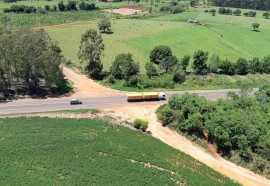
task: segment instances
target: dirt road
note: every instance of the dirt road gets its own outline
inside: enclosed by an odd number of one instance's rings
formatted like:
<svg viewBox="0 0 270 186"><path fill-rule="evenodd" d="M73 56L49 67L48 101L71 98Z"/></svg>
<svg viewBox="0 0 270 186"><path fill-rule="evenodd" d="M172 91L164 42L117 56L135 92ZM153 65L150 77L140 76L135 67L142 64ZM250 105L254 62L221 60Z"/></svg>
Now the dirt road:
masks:
<svg viewBox="0 0 270 186"><path fill-rule="evenodd" d="M217 154L213 155L203 149L195 144L194 144L184 137L166 127L164 127L157 121L155 111L157 107L162 104L158 103L160 104L145 105L139 106L130 106L110 108L112 110L123 116L128 115L133 119L138 118L144 119L149 121L149 127L148 129L154 137L159 139L165 143L189 155L205 164L213 169L230 178L244 185L249 186L270 186L270 181L265 178L250 171L246 169L236 165L222 158Z"/></svg>
<svg viewBox="0 0 270 186"><path fill-rule="evenodd" d="M108 88L100 85L87 77L80 74L78 74L72 70L65 67L63 67L63 72L67 79L69 79L74 85L74 94L70 97L84 97L101 96L112 95L117 93L121 93L119 91Z"/></svg>

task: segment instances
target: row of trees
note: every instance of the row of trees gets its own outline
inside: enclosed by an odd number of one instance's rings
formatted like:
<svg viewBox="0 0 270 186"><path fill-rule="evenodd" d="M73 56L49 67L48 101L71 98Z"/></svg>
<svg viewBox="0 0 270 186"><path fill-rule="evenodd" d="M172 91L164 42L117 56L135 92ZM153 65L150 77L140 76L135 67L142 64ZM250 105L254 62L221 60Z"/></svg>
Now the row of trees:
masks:
<svg viewBox="0 0 270 186"><path fill-rule="evenodd" d="M154 47L149 56L150 60L145 66L147 80L141 75L139 74L140 70L139 64L134 61L131 53L124 53L117 55L109 71L110 72L104 72L100 57L104 49L102 38L95 30L90 30L82 36L80 49L78 55L82 62L86 63L86 70L91 78L97 79L104 78L106 75L108 83L113 83L118 80L124 80L126 85L135 87L140 86L147 87L152 86L151 83L154 84L157 82L150 82L151 78L160 77L169 78L165 87L162 82L162 87L170 88L174 83L184 83L186 79L186 72L190 62L191 58L190 56L186 55L180 60L173 54L171 48L163 45ZM217 55L213 55L208 59L208 52L199 50L194 53L192 60L192 73L199 75L204 75L211 73L230 75L245 75L249 73L253 74L258 73L270 73L270 55L262 59L256 58L249 60L240 57L235 63L227 59L222 61ZM105 20L101 20L98 28L102 30L100 27ZM165 76L170 73L170 77ZM159 88L154 85L156 89Z"/></svg>
<svg viewBox="0 0 270 186"><path fill-rule="evenodd" d="M33 6L19 5L13 5L9 8L4 8L3 11L5 13L13 12L16 13L44 13L47 11L75 11L79 9L82 10L91 11L100 9L93 3L85 3L84 1L80 2L77 6L77 1L68 1L67 5L66 3L65 5L63 1L58 2L58 6L54 5L55 6L45 5L44 8L40 7L37 8Z"/></svg>
<svg viewBox="0 0 270 186"><path fill-rule="evenodd" d="M0 93L5 94L6 92L13 91L20 93L38 94L40 90L48 90L54 87L61 87L64 82L62 71L59 66L62 59L61 50L52 40L44 30L24 30L13 32L2 29L0 31Z"/></svg>
<svg viewBox="0 0 270 186"><path fill-rule="evenodd" d="M169 125L177 130L179 130L188 135L203 139L207 138L207 140L216 144L218 152L224 156L239 161L239 160L255 171L269 175L270 171L270 159L269 155L270 151L270 128L269 124L270 120L269 114L270 108L270 86L262 88L257 92L255 98L248 98L248 87L242 85L240 96L233 92L227 93L230 100L208 101L206 99L195 94L174 95L170 97L168 103L159 107L157 111L159 120L165 125ZM205 132L209 135L204 136Z"/></svg>
<svg viewBox="0 0 270 186"><path fill-rule="evenodd" d="M221 0L211 0L212 5L216 6L227 7L245 8L248 9L266 10L270 10L270 1L268 0L236 0L225 0L227 1Z"/></svg>

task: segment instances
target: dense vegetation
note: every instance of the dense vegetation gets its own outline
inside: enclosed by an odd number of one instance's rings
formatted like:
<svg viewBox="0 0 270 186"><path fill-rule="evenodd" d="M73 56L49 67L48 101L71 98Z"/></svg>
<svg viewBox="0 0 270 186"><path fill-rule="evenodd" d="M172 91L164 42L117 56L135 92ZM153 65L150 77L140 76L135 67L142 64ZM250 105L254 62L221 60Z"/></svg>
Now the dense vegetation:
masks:
<svg viewBox="0 0 270 186"><path fill-rule="evenodd" d="M206 99L195 94L174 95L169 99L168 103L159 107L157 111L159 120L166 126L168 125L184 133L200 138L204 138L204 132L208 133L207 139L215 144L219 153L229 159L245 165L254 171L270 176L270 161L269 157L270 141L270 119L269 115L270 107L270 86L263 87L256 93L255 97L248 97L249 88L245 85L243 85L239 96L233 92L228 93L229 100L207 101Z"/></svg>
<svg viewBox="0 0 270 186"><path fill-rule="evenodd" d="M24 30L13 32L3 29L0 33L0 94L9 95L9 92L36 94L41 94L41 91L50 90L50 89L64 86L64 80L62 72L59 66L62 59L61 50L52 40L44 30Z"/></svg>
<svg viewBox="0 0 270 186"><path fill-rule="evenodd" d="M177 185L181 184L190 185L226 185L230 186L239 184L235 183L185 154L174 149L154 138L143 133L126 128L101 121L97 121L86 119L60 119L36 118L18 118L0 119L0 149L1 162L0 171L0 184L5 185L9 184L14 185L108 185Z"/></svg>
<svg viewBox="0 0 270 186"><path fill-rule="evenodd" d="M231 7L243 8L250 9L266 10L270 10L270 0L237 0L211 0L212 4L212 5L216 6Z"/></svg>
<svg viewBox="0 0 270 186"><path fill-rule="evenodd" d="M179 61L176 56L174 56L170 47L162 45L154 47L154 48L150 53L150 62L145 64L146 75L139 75L139 64L135 63L131 54L121 54L117 56L110 69L108 79L107 77L107 82L113 84L118 80L125 80L125 86L129 87L146 88L174 88L174 84L184 84L186 81L188 76L191 77L194 75L206 75L209 73L227 75L243 75L261 73L270 74L270 56L264 57L261 61L259 58L255 58L249 61L243 58L239 58L236 62L232 62L227 59L221 61L218 55L212 55L208 62L208 52L206 52L199 50L194 53L192 60L193 60L192 64L193 72L191 73L186 71L187 67L189 64L191 57L186 55Z"/></svg>
<svg viewBox="0 0 270 186"><path fill-rule="evenodd" d="M83 1L78 4L78 6L76 1L68 1L67 5L66 3L65 5L63 1L58 2L58 6L54 5L53 6L47 5L44 6L44 8L40 7L31 6L23 5L13 5L9 8L4 8L3 11L5 13L11 13L9 12L18 13L39 13L44 14L50 11L62 11L60 12L67 11L73 11L82 10L91 11L100 9L94 4L92 3L90 4Z"/></svg>

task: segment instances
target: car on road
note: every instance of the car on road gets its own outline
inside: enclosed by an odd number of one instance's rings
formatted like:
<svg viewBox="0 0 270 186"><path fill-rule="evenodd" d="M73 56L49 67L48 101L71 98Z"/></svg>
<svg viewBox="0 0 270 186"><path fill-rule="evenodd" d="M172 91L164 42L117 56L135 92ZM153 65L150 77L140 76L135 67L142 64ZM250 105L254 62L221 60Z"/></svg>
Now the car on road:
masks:
<svg viewBox="0 0 270 186"><path fill-rule="evenodd" d="M70 104L73 105L78 104L82 104L82 101L81 101L77 99L72 99L71 101L70 99Z"/></svg>

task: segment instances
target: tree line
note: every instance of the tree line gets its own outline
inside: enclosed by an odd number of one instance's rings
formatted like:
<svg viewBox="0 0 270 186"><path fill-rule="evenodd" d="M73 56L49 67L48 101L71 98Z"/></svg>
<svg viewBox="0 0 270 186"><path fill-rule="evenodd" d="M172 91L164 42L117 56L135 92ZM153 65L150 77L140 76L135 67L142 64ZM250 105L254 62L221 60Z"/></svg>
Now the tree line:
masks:
<svg viewBox="0 0 270 186"><path fill-rule="evenodd" d="M270 10L270 0L225 0L227 1L221 0L211 0L212 5L216 6L227 7L244 8L248 9L265 10Z"/></svg>
<svg viewBox="0 0 270 186"><path fill-rule="evenodd" d="M257 74L270 73L270 55L261 59L255 58L248 60L240 58L234 62L227 59L224 60L219 58L219 56L215 55L208 57L208 52L199 50L194 53L193 57L186 55L180 60L173 54L170 47L161 45L162 46L157 46L151 51L149 56L150 62L146 63L145 67L147 78L139 74L140 70L139 64L134 61L130 53L117 55L108 73L110 74L107 79L108 83L114 83L118 80L125 80L125 86L148 88L152 86L155 88L172 88L174 83L180 84L184 83L188 74L205 75L211 73L229 75L238 75ZM158 84L162 87L155 87L155 83L150 80L158 78L163 76L167 83L163 84ZM192 59L192 72L187 72L187 69ZM166 84L168 87L163 87Z"/></svg>
<svg viewBox="0 0 270 186"><path fill-rule="evenodd" d="M52 40L44 30L32 30L28 29L12 32L10 30L2 29L0 31L0 94L8 97L10 93L27 94L36 94L47 93L52 89L61 87L65 83L60 65L62 59L61 50Z"/></svg>
<svg viewBox="0 0 270 186"><path fill-rule="evenodd" d="M210 73L214 74L237 75L258 74L270 74L270 55L261 59L255 58L248 60L241 58L234 62L227 59L220 59L219 56L215 55L208 57L209 53L201 50L196 51L192 57L188 55L183 56L183 58L179 59L174 55L170 47L162 45L154 47L149 56L149 62L144 65L146 75L140 73L140 66L138 62L135 62L131 53L121 53L116 56L109 70L110 71L104 71L101 59L102 52L104 51L104 46L102 36L95 30L91 29L82 35L80 49L79 47L78 56L82 63L86 63L85 70L91 78L101 80L105 79L106 82L113 84L119 81L124 81L124 86L143 88L173 88L175 83L182 84L186 82L186 77L192 75L192 74L204 76ZM105 33L106 29L110 29L109 20L103 20L99 21L98 28ZM192 72L188 71L188 67L192 66ZM190 63L192 59L192 65Z"/></svg>
<svg viewBox="0 0 270 186"><path fill-rule="evenodd" d="M89 11L98 10L99 8L93 3L87 3L83 1L78 4L77 1L68 1L67 5L66 3L65 5L63 1L60 1L56 7L56 5L50 6L51 5L46 5L43 7L38 7L23 5L13 5L9 8L4 8L3 11L5 13L13 12L14 13L45 13L49 11L62 11L60 12L67 11L73 11L82 10Z"/></svg>
<svg viewBox="0 0 270 186"><path fill-rule="evenodd" d="M269 115L270 109L270 86L263 87L256 93L255 97L248 97L249 88L242 83L240 95L230 91L227 95L228 95L229 100L208 101L208 100L195 94L174 95L169 98L168 104L163 105L157 109L158 118L163 124L165 126L169 125L174 128L184 133L189 136L194 136L198 139L206 139L210 142L214 143L217 147L217 151L223 156L235 161L240 162L254 171L267 175L270 173L270 159L269 155L270 151L270 119Z"/></svg>

